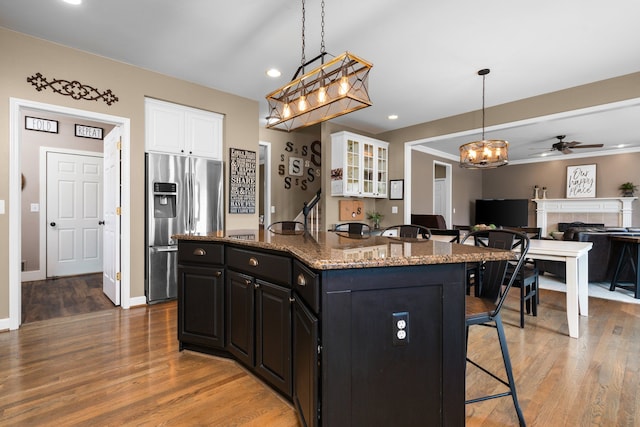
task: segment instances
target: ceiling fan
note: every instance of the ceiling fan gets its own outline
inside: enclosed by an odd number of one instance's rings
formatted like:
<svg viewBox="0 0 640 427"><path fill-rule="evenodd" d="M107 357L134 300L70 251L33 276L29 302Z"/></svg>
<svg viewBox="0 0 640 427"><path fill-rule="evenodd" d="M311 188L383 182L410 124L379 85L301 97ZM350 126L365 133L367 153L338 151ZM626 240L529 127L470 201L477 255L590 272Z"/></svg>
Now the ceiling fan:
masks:
<svg viewBox="0 0 640 427"><path fill-rule="evenodd" d="M584 144L580 142L576 141L566 142L562 140L567 136L565 135L559 135L555 137L559 140L552 145L551 151L559 151L565 154L569 154L573 152L572 149L585 148L599 148L604 146L604 144Z"/></svg>

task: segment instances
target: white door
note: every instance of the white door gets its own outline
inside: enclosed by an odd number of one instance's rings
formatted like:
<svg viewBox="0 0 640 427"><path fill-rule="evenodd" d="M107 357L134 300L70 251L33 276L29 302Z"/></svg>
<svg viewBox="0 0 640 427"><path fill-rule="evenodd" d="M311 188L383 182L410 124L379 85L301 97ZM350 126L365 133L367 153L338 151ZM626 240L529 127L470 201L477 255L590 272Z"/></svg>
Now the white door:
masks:
<svg viewBox="0 0 640 427"><path fill-rule="evenodd" d="M98 156L90 156L49 152L47 158L47 277L65 276L98 272L102 271L102 229L99 223L102 215L102 158Z"/></svg>
<svg viewBox="0 0 640 427"><path fill-rule="evenodd" d="M120 155L120 127L115 127L104 139L104 200L103 239L104 243L103 284L103 291L115 305L120 305L120 247L119 243L120 229L120 217L117 211L120 206L120 170L121 166Z"/></svg>
<svg viewBox="0 0 640 427"><path fill-rule="evenodd" d="M447 214L447 206L446 199L447 195L446 186L446 179L434 179L434 202L433 213L441 215L446 218Z"/></svg>

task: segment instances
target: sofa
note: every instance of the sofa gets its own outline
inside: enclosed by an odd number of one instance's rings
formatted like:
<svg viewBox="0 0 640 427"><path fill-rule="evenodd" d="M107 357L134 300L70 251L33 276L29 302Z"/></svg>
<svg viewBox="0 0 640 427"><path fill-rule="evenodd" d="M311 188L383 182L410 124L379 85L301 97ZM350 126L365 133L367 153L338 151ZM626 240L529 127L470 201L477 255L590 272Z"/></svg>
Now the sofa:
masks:
<svg viewBox="0 0 640 427"><path fill-rule="evenodd" d="M588 256L588 282L610 282L615 271L622 246L618 243L612 241L611 236L621 235L628 236L640 236L640 228L606 227L602 224L594 224L572 223L564 230L563 240L567 240L587 242L592 242L593 246ZM539 265L540 273L550 273L565 278L565 267L564 262L556 261L542 261ZM625 263L620 273L619 282L635 282L635 275L629 263Z"/></svg>

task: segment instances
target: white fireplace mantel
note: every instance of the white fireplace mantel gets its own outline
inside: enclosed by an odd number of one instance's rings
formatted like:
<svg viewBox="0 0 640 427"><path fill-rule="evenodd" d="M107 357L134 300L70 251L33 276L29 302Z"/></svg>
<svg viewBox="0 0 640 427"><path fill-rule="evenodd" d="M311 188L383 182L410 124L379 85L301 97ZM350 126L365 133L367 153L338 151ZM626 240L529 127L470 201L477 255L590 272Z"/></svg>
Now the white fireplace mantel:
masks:
<svg viewBox="0 0 640 427"><path fill-rule="evenodd" d="M540 227L542 235L546 236L548 232L547 214L552 213L618 213L618 227L630 227L632 224L632 203L638 197L615 197L613 198L582 198L560 199L532 199L537 205L536 209L537 227Z"/></svg>

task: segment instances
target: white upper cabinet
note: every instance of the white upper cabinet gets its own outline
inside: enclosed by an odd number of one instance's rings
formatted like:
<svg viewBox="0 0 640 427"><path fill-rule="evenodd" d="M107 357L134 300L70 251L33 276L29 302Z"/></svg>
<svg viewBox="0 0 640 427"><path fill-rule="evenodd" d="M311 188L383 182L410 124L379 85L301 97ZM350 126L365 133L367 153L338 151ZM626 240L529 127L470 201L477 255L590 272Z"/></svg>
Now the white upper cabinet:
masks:
<svg viewBox="0 0 640 427"><path fill-rule="evenodd" d="M222 160L223 130L223 116L219 114L152 99L146 97L145 102L146 151L183 155L187 155Z"/></svg>
<svg viewBox="0 0 640 427"><path fill-rule="evenodd" d="M348 196L382 198L386 198L388 193L388 143L378 140L348 132L339 132L332 135L331 196Z"/></svg>

